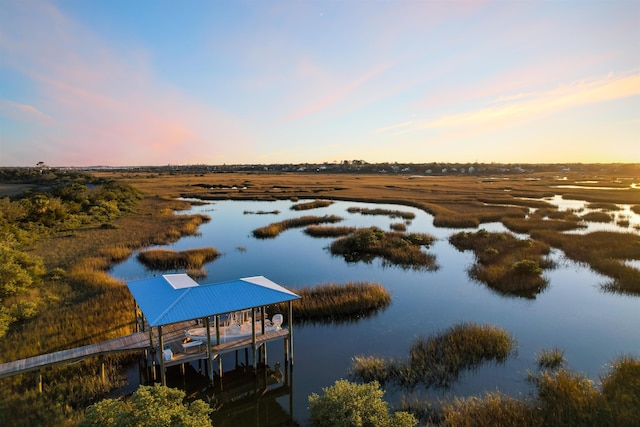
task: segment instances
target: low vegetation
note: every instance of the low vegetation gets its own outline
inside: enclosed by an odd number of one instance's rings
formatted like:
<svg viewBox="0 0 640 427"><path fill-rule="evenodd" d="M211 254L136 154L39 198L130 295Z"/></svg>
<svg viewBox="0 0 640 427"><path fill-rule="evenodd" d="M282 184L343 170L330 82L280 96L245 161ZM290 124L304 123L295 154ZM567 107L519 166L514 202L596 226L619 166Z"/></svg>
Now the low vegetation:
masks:
<svg viewBox="0 0 640 427"><path fill-rule="evenodd" d="M560 249L570 258L576 261L588 263L596 271L613 279L603 284L604 289L614 292L621 292L634 295L640 295L640 271L623 263L624 260L640 260L640 236L630 233L622 233L601 231L584 234L566 234L543 230L532 232L532 238L542 241L552 246Z"/></svg>
<svg viewBox="0 0 640 427"><path fill-rule="evenodd" d="M307 226L304 231L307 235L314 237L336 237L345 236L353 233L356 229L355 227L341 226Z"/></svg>
<svg viewBox="0 0 640 427"><path fill-rule="evenodd" d="M544 370L535 374L529 374L528 381L532 383L535 389L531 396L519 399L496 392L489 392L482 396L474 396L444 401L437 405L429 401L404 400L402 409L412 413L427 425L492 427L497 426L555 427L566 426L634 426L640 424L640 399L636 399L640 392L640 359L624 355L613 362L610 369L601 379L601 388L596 387L595 383L583 375L565 368L554 370Z"/></svg>
<svg viewBox="0 0 640 427"><path fill-rule="evenodd" d="M604 212L599 211L595 211L582 215L581 217L584 221L591 222L604 223L608 223L612 222L614 218L611 214Z"/></svg>
<svg viewBox="0 0 640 427"><path fill-rule="evenodd" d="M298 211L303 210L308 210L326 207L330 206L334 202L327 200L315 200L315 201L299 203L292 205L290 209Z"/></svg>
<svg viewBox="0 0 640 427"><path fill-rule="evenodd" d="M391 295L381 284L366 282L347 282L343 284L329 283L312 287L304 287L293 291L303 298L293 301L294 321L301 322L313 321L318 322L325 322L348 321L372 315L387 307L391 302ZM269 311L287 313L287 304L279 304L271 307Z"/></svg>
<svg viewBox="0 0 640 427"><path fill-rule="evenodd" d="M210 427L212 423L209 417L211 410L210 406L201 400L196 400L190 403L184 403L186 394L182 391L164 386L156 385L154 386L141 386L128 399L106 399L87 408L84 419L78 423L78 427L100 426L105 427L138 427L142 426L167 427L179 426L186 427Z"/></svg>
<svg viewBox="0 0 640 427"><path fill-rule="evenodd" d="M555 347L550 349L543 349L540 353L536 355L536 361L539 369L555 369L560 367L565 363L564 354L564 350Z"/></svg>
<svg viewBox="0 0 640 427"><path fill-rule="evenodd" d="M176 251L161 249L148 250L140 252L137 256L138 261L150 270L183 270L198 269L202 268L204 264L209 263L221 255L215 248L198 248L181 251Z"/></svg>
<svg viewBox="0 0 640 427"><path fill-rule="evenodd" d="M377 257L382 257L386 265L397 265L405 268L409 268L433 270L437 269L437 263L434 255L424 252L421 248L430 246L436 239L431 235L420 233L408 233L386 232L376 227L356 230L352 235L335 240L330 247L331 253L335 255L342 255L347 262L356 262L361 261L370 262Z"/></svg>
<svg viewBox="0 0 640 427"><path fill-rule="evenodd" d="M343 220L341 217L333 215L326 215L321 217L317 216L306 216L290 219L275 223L270 224L267 226L253 230L254 237L259 238L274 238L284 231L291 228L305 227L312 224L331 223L339 222Z"/></svg>
<svg viewBox="0 0 640 427"><path fill-rule="evenodd" d="M391 218L402 218L406 220L410 220L415 218L415 214L411 212L397 210L383 209L379 208L377 209L363 208L355 207L351 207L346 210L350 213L359 213L363 215L379 215L388 216Z"/></svg>
<svg viewBox="0 0 640 427"><path fill-rule="evenodd" d="M503 294L532 298L547 287L547 281L542 275L543 269L553 267L552 262L545 257L550 251L549 245L536 240L529 239L521 240L509 233L491 233L482 229L477 232L460 232L450 236L449 241L459 250L473 250L476 257L476 263L469 269L469 273L472 278L486 284L491 288Z"/></svg>
<svg viewBox="0 0 640 427"><path fill-rule="evenodd" d="M357 384L344 380L337 380L332 387L323 388L323 395L313 393L309 398L309 413L311 426L318 427L359 427L363 426L374 427L411 427L417 424L415 417L407 412L399 411L391 414L387 402L383 400L384 392L378 383Z"/></svg>
<svg viewBox="0 0 640 427"><path fill-rule="evenodd" d="M494 326L471 323L461 323L428 338L418 337L411 345L407 361L385 360L376 357L358 356L354 357L351 371L355 378L364 381L377 381L383 384L390 382L409 387L418 386L446 388L456 381L463 371L475 369L484 363L494 361L502 364L515 350L515 339L506 331Z"/></svg>
<svg viewBox="0 0 640 427"><path fill-rule="evenodd" d="M267 211L260 210L258 211L252 211L246 210L242 213L245 215L249 215L253 214L258 215L266 215L270 214L277 215L281 212L279 210Z"/></svg>

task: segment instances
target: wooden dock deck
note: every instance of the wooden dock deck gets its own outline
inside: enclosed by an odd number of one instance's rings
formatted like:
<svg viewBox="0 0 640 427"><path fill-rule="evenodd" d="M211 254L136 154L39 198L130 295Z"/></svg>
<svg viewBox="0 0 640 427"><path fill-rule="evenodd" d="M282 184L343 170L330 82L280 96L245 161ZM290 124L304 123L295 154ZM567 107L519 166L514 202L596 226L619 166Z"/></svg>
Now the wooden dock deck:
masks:
<svg viewBox="0 0 640 427"><path fill-rule="evenodd" d="M94 344L64 350L0 364L0 379L16 375L39 370L52 366L70 364L92 357L96 357L114 353L142 351L149 349L150 341L148 332L139 332L125 336ZM185 349L181 346L186 330L193 327L194 322L182 322L163 327L163 338L165 346L170 346L173 352L173 357L169 360L163 360L164 368L193 361L207 359L206 343L191 348ZM229 352L246 348L251 348L253 344L251 337L211 346L212 359ZM276 339L289 339L289 329L281 329L277 331L268 332L256 335L256 348ZM160 357L162 353L157 347L159 342L157 330L153 330L153 342L155 346L155 365L161 365ZM216 341L214 336L211 341Z"/></svg>

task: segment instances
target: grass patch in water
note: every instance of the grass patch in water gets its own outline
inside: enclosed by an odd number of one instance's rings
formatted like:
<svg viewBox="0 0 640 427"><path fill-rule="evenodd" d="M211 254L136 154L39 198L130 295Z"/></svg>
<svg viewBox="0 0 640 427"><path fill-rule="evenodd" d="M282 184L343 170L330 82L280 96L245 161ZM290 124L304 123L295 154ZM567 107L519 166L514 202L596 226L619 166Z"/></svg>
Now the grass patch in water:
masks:
<svg viewBox="0 0 640 427"><path fill-rule="evenodd" d="M327 200L315 200L315 201L299 203L291 206L291 209L297 211L304 210L308 210L326 207L330 206L334 202Z"/></svg>
<svg viewBox="0 0 640 427"><path fill-rule="evenodd" d="M344 220L341 217L333 215L326 215L321 217L317 216L305 216L297 218L285 220L280 222L270 224L264 227L253 230L254 237L259 238L274 238L284 231L291 228L305 227L309 225L325 223L335 223Z"/></svg>
<svg viewBox="0 0 640 427"><path fill-rule="evenodd" d="M203 265L216 259L221 254L214 248L199 248L180 251L175 251L162 249L142 251L137 256L138 261L149 269L162 271L171 270L190 269L197 270L203 267Z"/></svg>
<svg viewBox="0 0 640 427"><path fill-rule="evenodd" d="M460 232L450 236L449 240L459 251L472 250L476 256L476 263L469 269L469 273L472 278L486 284L491 288L503 294L533 298L549 284L542 274L544 268L553 268L553 263L545 257L550 251L550 246L539 241L528 239L522 241L509 233L490 233L483 229L475 233L465 232Z"/></svg>
<svg viewBox="0 0 640 427"><path fill-rule="evenodd" d="M356 379L368 381L375 380L381 383L392 382L409 387L418 386L447 388L466 370L472 370L485 363L493 361L503 363L515 350L515 339L506 331L495 326L472 323L462 323L453 326L433 336L427 338L420 336L410 346L408 360L398 361L391 359L386 361L373 357L358 356L353 358L351 373Z"/></svg>
<svg viewBox="0 0 640 427"><path fill-rule="evenodd" d="M388 216L391 218L401 218L405 219L410 220L415 218L415 214L411 212L378 208L372 209L368 208L350 207L346 210L350 213L359 213L362 215L381 215Z"/></svg>
<svg viewBox="0 0 640 427"><path fill-rule="evenodd" d="M280 211L279 210L267 211L260 210L258 211L252 211L246 210L242 213L245 215L249 215L253 214L258 215L264 215L271 214L276 215L280 213Z"/></svg>
<svg viewBox="0 0 640 427"><path fill-rule="evenodd" d="M293 301L294 320L299 322L312 321L330 322L370 316L387 307L391 302L390 293L380 284L368 282L347 282L343 284L329 283L311 287L305 287L294 290L302 298ZM287 312L287 304L276 304L270 308L270 312Z"/></svg>
<svg viewBox="0 0 640 427"><path fill-rule="evenodd" d="M356 262L361 261L370 262L376 257L382 257L386 265L396 265L407 268L435 270L438 266L434 255L423 252L421 248L430 246L435 240L433 236L421 233L410 233L386 232L376 227L356 230L352 235L334 241L329 248L334 255L342 255L347 262Z"/></svg>
<svg viewBox="0 0 640 427"><path fill-rule="evenodd" d="M399 232L403 232L406 231L407 227L405 223L393 223L391 224L390 225L390 229L393 231Z"/></svg>
<svg viewBox="0 0 640 427"><path fill-rule="evenodd" d="M536 362L539 369L555 369L560 367L565 363L564 354L564 350L555 347L550 349L543 349L540 353L536 355Z"/></svg>
<svg viewBox="0 0 640 427"><path fill-rule="evenodd" d="M336 237L345 236L350 234L356 230L356 227L342 226L309 226L304 229L305 233L313 237Z"/></svg>
<svg viewBox="0 0 640 427"><path fill-rule="evenodd" d="M605 212L591 212L581 216L581 220L582 219L588 222L607 223L609 223L613 221L613 216Z"/></svg>
<svg viewBox="0 0 640 427"><path fill-rule="evenodd" d="M640 260L640 236L630 233L621 233L605 231L600 231L582 235L578 234L567 234L544 230L532 233L532 237L560 249L570 258L576 261L588 263L596 271L613 279L609 282L602 285L605 290L640 295L640 271L621 262L625 260Z"/></svg>

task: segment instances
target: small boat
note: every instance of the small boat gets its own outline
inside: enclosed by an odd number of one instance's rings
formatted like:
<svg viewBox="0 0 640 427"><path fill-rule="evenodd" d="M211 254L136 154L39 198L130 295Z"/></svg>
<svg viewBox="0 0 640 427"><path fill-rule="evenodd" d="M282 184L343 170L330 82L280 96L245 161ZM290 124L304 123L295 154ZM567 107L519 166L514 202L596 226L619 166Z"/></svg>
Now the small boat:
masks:
<svg viewBox="0 0 640 427"><path fill-rule="evenodd" d="M229 315L225 321L219 327L221 344L222 343L252 336L252 326L251 317L247 315L247 312L237 312ZM205 327L192 328L185 332L186 337L194 341L206 342L207 338L207 332ZM274 314L270 320L266 317L264 331L268 332L280 330L284 317L280 314ZM255 320L255 327L256 335L262 335L262 320ZM216 340L216 330L215 325L209 326L212 343Z"/></svg>

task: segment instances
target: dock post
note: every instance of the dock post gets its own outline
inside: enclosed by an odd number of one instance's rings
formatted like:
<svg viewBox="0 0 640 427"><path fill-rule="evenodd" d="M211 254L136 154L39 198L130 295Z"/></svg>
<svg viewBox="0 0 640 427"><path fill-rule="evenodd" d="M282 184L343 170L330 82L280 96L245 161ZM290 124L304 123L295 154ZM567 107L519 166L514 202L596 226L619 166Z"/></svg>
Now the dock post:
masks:
<svg viewBox="0 0 640 427"><path fill-rule="evenodd" d="M294 361L293 352L293 302L289 300L289 317L289 346L290 360L290 364L293 365L293 359Z"/></svg>
<svg viewBox="0 0 640 427"><path fill-rule="evenodd" d="M256 315L256 311L255 306L252 310L252 340L253 362L253 367L254 375L257 371L257 360L256 335L256 326L255 328L256 322L255 323Z"/></svg>
<svg viewBox="0 0 640 427"><path fill-rule="evenodd" d="M37 390L39 394L42 394L43 389L42 382L42 371L40 368L36 373L36 384Z"/></svg>
<svg viewBox="0 0 640 427"><path fill-rule="evenodd" d="M105 360L104 355L102 355L99 357L100 369L100 376L102 381L104 382L105 380Z"/></svg>
<svg viewBox="0 0 640 427"><path fill-rule="evenodd" d="M160 358L160 366L161 384L162 386L166 386L166 376L164 358L164 341L162 333L162 326L159 325L157 328L158 328L158 336L160 351L159 360Z"/></svg>
<svg viewBox="0 0 640 427"><path fill-rule="evenodd" d="M211 346L211 340L210 321L208 315L205 319L205 326L207 337L207 357L208 375L211 385L213 385L214 381L213 364L213 360Z"/></svg>

